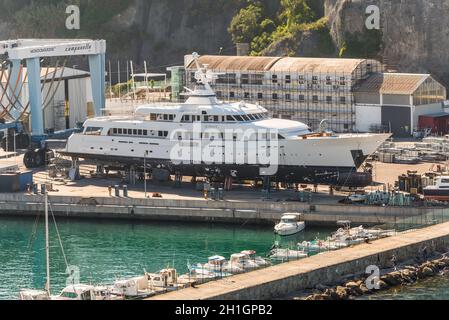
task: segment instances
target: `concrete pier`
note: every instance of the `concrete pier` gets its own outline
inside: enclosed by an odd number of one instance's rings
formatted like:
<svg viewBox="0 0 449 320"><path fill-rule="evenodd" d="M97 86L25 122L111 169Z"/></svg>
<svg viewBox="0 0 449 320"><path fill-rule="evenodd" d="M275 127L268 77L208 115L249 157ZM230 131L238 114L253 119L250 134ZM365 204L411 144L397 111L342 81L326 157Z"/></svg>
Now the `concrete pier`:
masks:
<svg viewBox="0 0 449 320"><path fill-rule="evenodd" d="M208 299L219 300L237 299L260 300L284 297L294 292L308 288L312 288L319 284L331 284L350 274L364 273L367 266L374 265L380 268L389 267L392 256L396 255L398 262L405 261L418 255L419 250L426 246L430 252L435 251L446 252L449 246L449 222L375 241L369 244L362 244L351 248L347 248L337 251L329 252L308 258L238 275L197 286L196 288L189 288L150 298L149 300L204 300Z"/></svg>
<svg viewBox="0 0 449 320"><path fill-rule="evenodd" d="M376 225L388 223L394 223L410 217L420 217L438 210L433 208L385 207L371 206L352 206L336 204L312 204L296 202L244 201L215 201L193 200L158 199L105 198L101 197L89 198L51 195L50 200L52 210L56 216L84 218L100 218L145 220L207 222L216 222L246 224L272 224L280 219L282 214L288 212L303 212L305 221L310 225L335 226L338 220L349 220L354 224ZM42 195L9 194L0 194L0 215L23 216L33 216L44 210L44 200Z"/></svg>

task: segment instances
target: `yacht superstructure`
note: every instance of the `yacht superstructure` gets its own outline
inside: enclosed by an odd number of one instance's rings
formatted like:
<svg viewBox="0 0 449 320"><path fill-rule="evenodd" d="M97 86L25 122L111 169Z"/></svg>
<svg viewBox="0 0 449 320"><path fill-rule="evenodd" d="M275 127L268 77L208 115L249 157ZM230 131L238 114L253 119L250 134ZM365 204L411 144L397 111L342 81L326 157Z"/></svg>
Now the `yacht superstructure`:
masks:
<svg viewBox="0 0 449 320"><path fill-rule="evenodd" d="M97 164L116 167L143 167L144 161L148 168L163 168L173 173L190 176L229 176L240 179L253 179L260 176L273 176L279 181L298 182L333 183L339 176L356 171L368 156L375 152L384 141L389 138L391 134L335 134L328 132L312 132L308 126L298 121L272 118L266 109L258 105L244 102L230 103L219 101L209 84L216 76L203 68L198 65L197 80L197 87L188 93L188 98L185 103L174 105L144 105L136 109L136 114L124 117L113 116L93 118L85 121L83 133L73 134L69 139L64 154L72 157L95 160Z"/></svg>

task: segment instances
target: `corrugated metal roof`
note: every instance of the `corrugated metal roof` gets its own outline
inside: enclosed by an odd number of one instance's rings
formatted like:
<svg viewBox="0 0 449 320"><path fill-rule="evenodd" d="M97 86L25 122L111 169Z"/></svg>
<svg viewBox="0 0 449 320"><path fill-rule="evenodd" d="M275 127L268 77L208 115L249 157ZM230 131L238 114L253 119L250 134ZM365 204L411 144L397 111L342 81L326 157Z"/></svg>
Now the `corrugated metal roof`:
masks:
<svg viewBox="0 0 449 320"><path fill-rule="evenodd" d="M449 117L449 113L444 112L440 112L438 113L422 115L419 117L427 117L434 118Z"/></svg>
<svg viewBox="0 0 449 320"><path fill-rule="evenodd" d="M258 71L289 72L312 73L351 73L362 63L367 60L361 59L322 58L287 57L263 57L241 56L227 56L205 55L199 57L199 62L204 65L205 64L211 69L217 71L225 71L229 70L236 71ZM186 69L196 69L194 61L190 61Z"/></svg>
<svg viewBox="0 0 449 320"><path fill-rule="evenodd" d="M418 74L384 73L377 73L372 75L363 81L359 87L354 90L357 92L372 92L384 94L397 94L410 95L414 93L417 89L430 75L428 74Z"/></svg>
<svg viewBox="0 0 449 320"><path fill-rule="evenodd" d="M282 58L279 57L260 57L238 56L222 56L204 55L199 58L199 62L203 65L208 65L208 68L217 71L224 71L228 70L237 71L268 71L274 63ZM187 69L196 69L194 60L187 67Z"/></svg>
<svg viewBox="0 0 449 320"><path fill-rule="evenodd" d="M353 59L331 58L312 58L284 57L276 62L272 67L270 71L287 72L292 71L296 72L305 73L352 73L359 65L365 61L364 59Z"/></svg>

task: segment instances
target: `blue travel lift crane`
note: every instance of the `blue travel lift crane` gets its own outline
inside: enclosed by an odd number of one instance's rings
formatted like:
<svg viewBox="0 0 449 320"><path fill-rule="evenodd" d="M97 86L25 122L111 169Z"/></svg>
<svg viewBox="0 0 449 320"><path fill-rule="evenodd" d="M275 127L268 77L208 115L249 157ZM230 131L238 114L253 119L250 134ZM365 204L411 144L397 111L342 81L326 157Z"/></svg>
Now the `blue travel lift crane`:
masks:
<svg viewBox="0 0 449 320"><path fill-rule="evenodd" d="M79 127L51 133L44 133L43 116L43 107L41 87L41 59L47 57L88 56L92 85L92 92L94 103L95 115L100 116L105 107L105 62L106 40L92 40L86 39L82 40L62 39L20 39L14 40L0 41L0 55L6 56L10 63L10 79L17 79L16 87L21 85L21 77L22 61L26 61L28 73L28 79L31 125L31 133L27 132L25 127L18 119L8 122L0 122L0 137L3 147L13 139L18 149L25 148L29 149L24 156L24 163L27 168L33 168L43 166L46 160L47 149L47 141L51 139L67 139L71 134L80 130ZM5 136L4 131L8 132Z"/></svg>

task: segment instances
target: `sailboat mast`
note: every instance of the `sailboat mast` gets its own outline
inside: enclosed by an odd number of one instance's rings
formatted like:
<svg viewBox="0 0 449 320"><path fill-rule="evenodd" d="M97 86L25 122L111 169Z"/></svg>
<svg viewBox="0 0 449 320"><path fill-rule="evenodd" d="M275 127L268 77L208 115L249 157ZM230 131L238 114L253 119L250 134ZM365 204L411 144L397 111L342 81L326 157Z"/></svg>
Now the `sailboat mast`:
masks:
<svg viewBox="0 0 449 320"><path fill-rule="evenodd" d="M48 194L46 190L45 191L45 228L46 248L46 290L50 295L50 269L49 250L49 233L48 212Z"/></svg>

